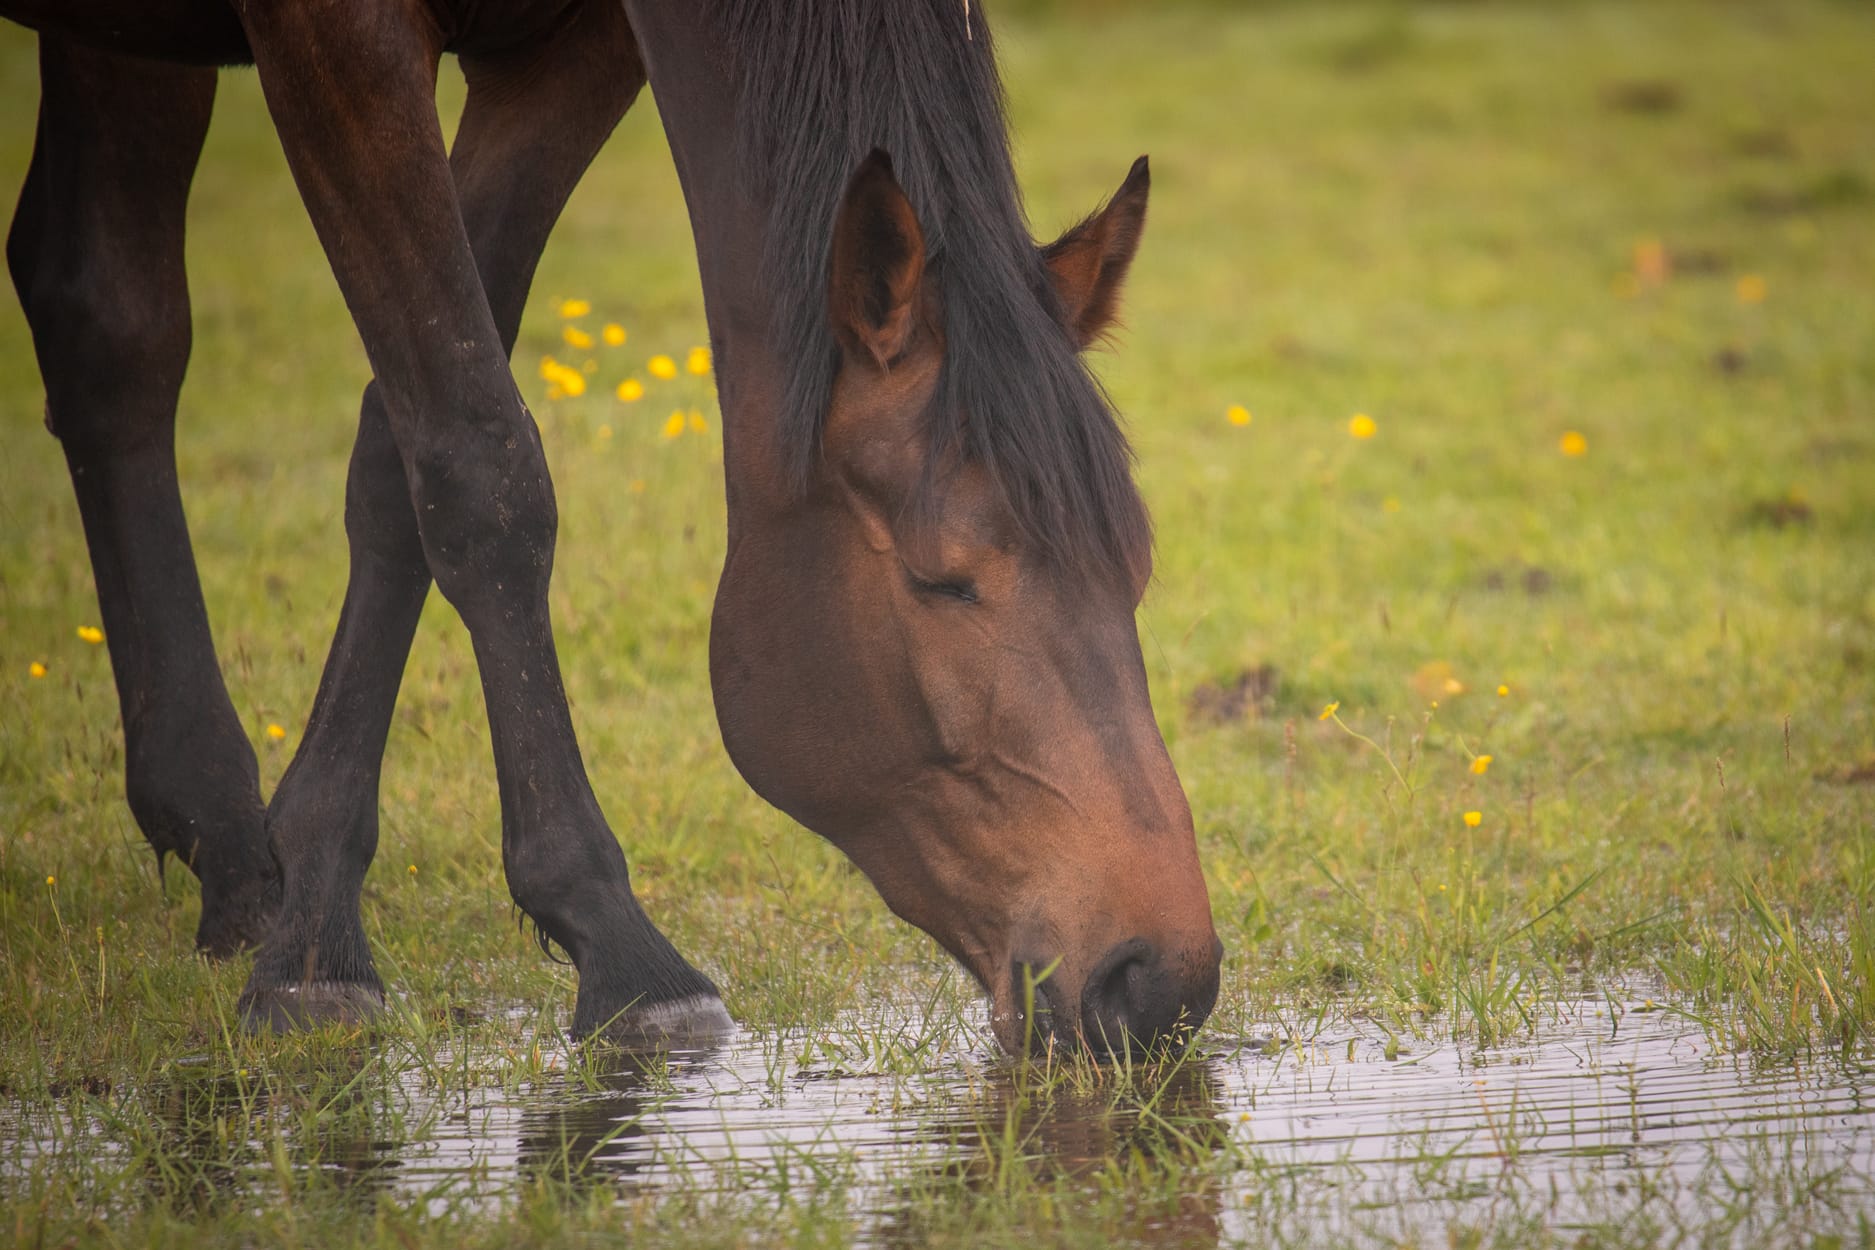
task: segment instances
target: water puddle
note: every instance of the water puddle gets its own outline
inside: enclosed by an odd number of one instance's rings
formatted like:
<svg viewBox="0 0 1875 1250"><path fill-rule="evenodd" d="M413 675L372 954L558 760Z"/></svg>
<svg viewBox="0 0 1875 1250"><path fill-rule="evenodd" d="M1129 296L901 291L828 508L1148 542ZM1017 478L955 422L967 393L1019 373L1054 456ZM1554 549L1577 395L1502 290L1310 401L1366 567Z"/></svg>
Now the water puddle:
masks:
<svg viewBox="0 0 1875 1250"><path fill-rule="evenodd" d="M1526 1039L1489 1048L1422 1042L1403 1050L1356 1022L1303 1043L1238 1042L1213 1036L1169 1077L1036 1084L1015 1078L969 1027L941 1040L881 1047L880 1038L920 1037L918 1021L844 1020L829 1031L740 1033L716 1049L647 1062L614 1055L514 1079L445 1052L401 1068L368 1051L351 1079L323 1070L316 1094L275 1073L267 1081L180 1063L158 1089L0 1108L0 1177L8 1186L76 1159L196 1159L185 1197L197 1204L260 1202L312 1180L367 1201L386 1191L442 1212L495 1208L535 1183L615 1192L622 1201L672 1194L734 1195L747 1204L835 1200L860 1224L860 1240L902 1242L921 1195L1009 1183L1011 1168L1042 1184L1126 1175L1177 1190L1179 1218L1156 1225L1166 1241L1446 1239L1455 1225L1589 1229L1639 1226L1710 1244L1756 1244L1769 1228L1852 1227L1855 1213L1875 1209L1875 1068L1836 1057L1770 1064L1716 1051L1702 1028L1673 1012L1594 1001L1559 1007ZM174 1178L149 1187L177 1198Z"/></svg>

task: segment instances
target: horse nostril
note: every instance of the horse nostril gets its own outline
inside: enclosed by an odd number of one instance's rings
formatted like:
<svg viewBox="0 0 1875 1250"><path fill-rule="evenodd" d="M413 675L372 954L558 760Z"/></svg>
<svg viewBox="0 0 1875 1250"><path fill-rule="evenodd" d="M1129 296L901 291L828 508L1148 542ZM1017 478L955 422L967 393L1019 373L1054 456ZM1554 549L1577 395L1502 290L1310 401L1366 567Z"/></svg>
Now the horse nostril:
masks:
<svg viewBox="0 0 1875 1250"><path fill-rule="evenodd" d="M1135 938L1117 944L1104 956L1084 986L1082 1001L1082 1035L1089 1045L1112 1056L1149 1051L1165 1041L1180 1047L1208 1016L1217 998L1220 945L1213 941L1210 961L1169 959L1145 939Z"/></svg>
<svg viewBox="0 0 1875 1250"><path fill-rule="evenodd" d="M1117 1056L1133 1045L1150 1045L1153 1030L1144 1017L1152 1015L1149 1000L1154 997L1152 967L1159 961L1151 945L1142 938L1131 938L1110 949L1088 978L1083 991L1081 1010L1083 1036L1091 1046Z"/></svg>

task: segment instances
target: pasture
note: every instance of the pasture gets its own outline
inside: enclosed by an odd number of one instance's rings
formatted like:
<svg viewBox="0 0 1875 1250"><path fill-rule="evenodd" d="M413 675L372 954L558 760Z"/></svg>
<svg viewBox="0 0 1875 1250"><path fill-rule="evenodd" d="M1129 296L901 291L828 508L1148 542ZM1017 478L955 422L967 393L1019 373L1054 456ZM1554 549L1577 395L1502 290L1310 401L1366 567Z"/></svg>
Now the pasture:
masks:
<svg viewBox="0 0 1875 1250"><path fill-rule="evenodd" d="M649 97L624 122L571 203L541 266L513 363L552 462L562 517L552 607L585 758L647 910L719 987L741 1030L721 1051L643 1063L567 1047L573 981L517 924L501 874L496 786L472 652L450 607L432 593L393 725L364 921L394 1003L382 1030L246 1037L233 1010L247 967L194 956L195 882L173 863L162 882L122 798L122 736L82 536L18 304L0 298L0 1228L20 1245L1804 1245L1875 1245L1875 369L1875 15L1852 4L1583 4L1025 7L996 26L1024 189L1037 235L1052 238L1151 153L1152 213L1101 377L1128 420L1157 534L1156 577L1138 618L1161 728L1189 794L1225 959L1221 1000L1192 1053L1165 1071L1010 1063L991 1042L977 989L831 849L750 794L720 748L704 664L709 608L724 543L719 427L695 265L683 203ZM344 587L343 481L367 364L273 137L252 71L226 71L190 211L195 342L177 436L185 499L222 663L271 788L298 742ZM31 35L0 27L0 188L18 188L30 150L36 75Z"/></svg>

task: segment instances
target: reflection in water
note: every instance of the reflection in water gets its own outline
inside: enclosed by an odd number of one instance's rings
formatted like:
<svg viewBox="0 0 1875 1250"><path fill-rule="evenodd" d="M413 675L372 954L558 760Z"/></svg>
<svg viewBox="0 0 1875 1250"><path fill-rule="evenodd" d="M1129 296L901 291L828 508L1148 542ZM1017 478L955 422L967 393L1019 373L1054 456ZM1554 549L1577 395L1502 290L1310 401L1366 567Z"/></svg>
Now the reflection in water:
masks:
<svg viewBox="0 0 1875 1250"><path fill-rule="evenodd" d="M393 1039L296 1072L287 1058L252 1076L183 1061L142 1089L0 1105L0 1187L75 1160L117 1159L141 1200L188 1210L223 1209L317 1188L367 1208L382 1192L429 1209L493 1210L543 1188L586 1197L717 1199L755 1212L828 1205L856 1223L859 1240L896 1245L969 1238L976 1213L1025 1208L983 1198L1011 1194L1058 1201L1066 1221L1098 1193L1104 1229L1152 1244L1443 1241L1446 1230L1481 1223L1580 1230L1680 1228L1711 1244L1748 1245L1808 1212L1820 1233L1875 1201L1875 1070L1841 1054L1770 1065L1714 1050L1702 1029L1669 1011L1630 1012L1597 1001L1561 1008L1529 1040L1485 1049L1430 1042L1402 1053L1354 1023L1305 1045L1249 1046L1209 1037L1203 1053L1150 1080L1068 1074L1045 1080L994 1057L980 1034L931 1036L915 1007L889 1018L841 1019L825 1030L734 1034L717 1049L656 1058L554 1052L525 1064L535 1042L518 1025L495 1041L471 1028L444 1046Z"/></svg>
<svg viewBox="0 0 1875 1250"><path fill-rule="evenodd" d="M899 1202L887 1205L881 1236L888 1245L910 1247L931 1241L927 1223L952 1211L955 1203L929 1201L933 1190L991 1191L1013 1187L1068 1188L1106 1176L1119 1181L1130 1197L1121 1226L1139 1241L1168 1246L1206 1246L1218 1243L1221 1193L1209 1158L1229 1143L1229 1131L1219 1111L1220 1081L1210 1061L1190 1058L1162 1072L1106 1074L1094 1080L1039 1081L1034 1073L1000 1067L983 1076L971 1114L920 1126L917 1133L944 1147L946 1160L927 1175L894 1186Z"/></svg>

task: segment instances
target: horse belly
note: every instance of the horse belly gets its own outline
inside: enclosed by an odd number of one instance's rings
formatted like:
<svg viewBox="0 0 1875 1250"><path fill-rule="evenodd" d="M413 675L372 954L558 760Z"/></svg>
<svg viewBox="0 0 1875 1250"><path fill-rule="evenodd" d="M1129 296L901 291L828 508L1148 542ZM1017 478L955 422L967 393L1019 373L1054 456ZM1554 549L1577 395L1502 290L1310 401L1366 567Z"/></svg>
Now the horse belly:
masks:
<svg viewBox="0 0 1875 1250"><path fill-rule="evenodd" d="M0 0L0 16L40 32L120 54L193 64L222 65L250 62L251 55L243 28L229 0Z"/></svg>

